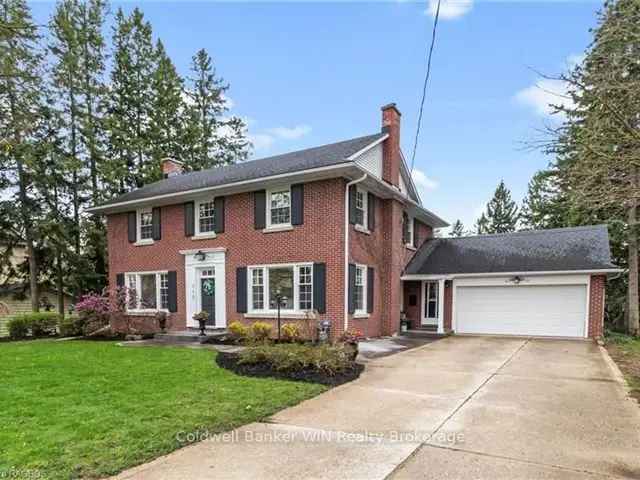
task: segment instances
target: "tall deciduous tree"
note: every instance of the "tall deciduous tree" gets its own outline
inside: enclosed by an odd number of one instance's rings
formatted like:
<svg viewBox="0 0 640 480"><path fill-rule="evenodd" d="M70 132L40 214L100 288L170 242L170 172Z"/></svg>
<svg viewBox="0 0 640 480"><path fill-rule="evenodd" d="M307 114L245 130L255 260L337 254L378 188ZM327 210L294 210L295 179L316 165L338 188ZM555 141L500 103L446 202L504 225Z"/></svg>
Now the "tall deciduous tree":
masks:
<svg viewBox="0 0 640 480"><path fill-rule="evenodd" d="M32 309L37 312L39 308L38 281L38 262L36 256L34 222L36 206L33 200L31 190L33 179L33 170L36 132L40 124L40 112L42 107L41 86L43 75L41 66L42 56L37 47L40 39L37 28L32 19L25 0L0 0L0 81L0 141L2 145L0 149L0 182L9 188L16 197L16 204L20 214L21 231L27 250L29 270L29 279Z"/></svg>
<svg viewBox="0 0 640 480"><path fill-rule="evenodd" d="M486 213L483 213L477 224L478 234L507 233L515 231L519 218L518 207L511 197L511 193L502 180L501 180L494 193L494 195L487 205Z"/></svg>

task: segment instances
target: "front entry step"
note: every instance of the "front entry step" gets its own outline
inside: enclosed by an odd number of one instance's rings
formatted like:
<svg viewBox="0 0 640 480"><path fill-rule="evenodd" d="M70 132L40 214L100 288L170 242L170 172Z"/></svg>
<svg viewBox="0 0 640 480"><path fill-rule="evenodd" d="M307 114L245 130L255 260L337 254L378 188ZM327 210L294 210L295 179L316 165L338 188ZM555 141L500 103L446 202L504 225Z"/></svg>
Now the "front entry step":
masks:
<svg viewBox="0 0 640 480"><path fill-rule="evenodd" d="M401 332L400 335L411 338L441 338L446 337L451 335L452 333L451 331L440 333L433 329L419 328L421 329L410 329L405 332Z"/></svg>
<svg viewBox="0 0 640 480"><path fill-rule="evenodd" d="M227 336L229 332L225 329L208 329L205 331L206 335L202 337L199 333L199 330L193 330L179 331L164 333L159 333L154 336L154 340L165 343L206 343L209 339Z"/></svg>

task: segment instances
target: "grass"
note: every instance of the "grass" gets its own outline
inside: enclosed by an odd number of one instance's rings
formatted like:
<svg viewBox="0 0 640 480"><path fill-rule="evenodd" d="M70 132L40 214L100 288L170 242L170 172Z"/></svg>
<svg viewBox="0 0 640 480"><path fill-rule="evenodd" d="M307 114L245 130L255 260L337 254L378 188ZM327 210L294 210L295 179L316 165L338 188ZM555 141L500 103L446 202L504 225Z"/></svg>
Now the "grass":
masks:
<svg viewBox="0 0 640 480"><path fill-rule="evenodd" d="M606 343L607 349L613 359L618 365L625 377L631 389L631 395L640 402L640 337L633 337L626 335L615 333L609 333L606 338Z"/></svg>
<svg viewBox="0 0 640 480"><path fill-rule="evenodd" d="M114 342L56 341L32 341L0 344L0 363L2 370L0 393L0 475L12 469L37 472L40 478L69 478L106 476L162 455L181 447L175 436L180 432L222 432L266 417L281 409L316 395L326 389L321 385L279 380L240 377L215 365L215 353L209 350L163 347L119 347Z"/></svg>

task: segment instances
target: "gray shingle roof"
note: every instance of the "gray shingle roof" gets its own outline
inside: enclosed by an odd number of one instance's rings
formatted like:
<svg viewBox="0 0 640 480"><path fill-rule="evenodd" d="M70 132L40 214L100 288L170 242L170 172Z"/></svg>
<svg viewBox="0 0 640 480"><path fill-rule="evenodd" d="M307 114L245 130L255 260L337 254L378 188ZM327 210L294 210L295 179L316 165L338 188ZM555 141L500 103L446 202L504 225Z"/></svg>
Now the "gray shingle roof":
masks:
<svg viewBox="0 0 640 480"><path fill-rule="evenodd" d="M153 183L117 197L99 206L106 206L122 202L140 200L151 197L203 188L219 186L226 184L281 174L291 173L320 167L336 165L344 162L352 155L370 144L383 137L385 133L376 134L360 137L340 142L246 162L189 173L173 177Z"/></svg>
<svg viewBox="0 0 640 480"><path fill-rule="evenodd" d="M612 269L617 268L611 261L608 232L606 225L555 229L492 235L485 235L455 238L438 238L429 240L423 244L407 266L404 274L442 274L544 271L562 271Z"/></svg>

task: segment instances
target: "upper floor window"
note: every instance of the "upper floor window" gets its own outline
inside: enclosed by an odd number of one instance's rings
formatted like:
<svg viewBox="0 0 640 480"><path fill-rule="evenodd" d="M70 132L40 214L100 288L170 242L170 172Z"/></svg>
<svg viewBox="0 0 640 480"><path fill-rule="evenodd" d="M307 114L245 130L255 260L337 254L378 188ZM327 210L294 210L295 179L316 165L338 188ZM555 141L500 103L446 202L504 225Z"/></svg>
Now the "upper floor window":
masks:
<svg viewBox="0 0 640 480"><path fill-rule="evenodd" d="M368 212L367 197L367 193L363 190L359 188L356 188L355 199L355 217L356 225L359 225L367 229L367 216Z"/></svg>
<svg viewBox="0 0 640 480"><path fill-rule="evenodd" d="M415 226L414 223L414 219L410 216L406 215L406 235L405 244L410 247L414 247L414 230Z"/></svg>
<svg viewBox="0 0 640 480"><path fill-rule="evenodd" d="M213 233L215 230L215 203L213 199L204 201L197 204L196 219L196 234L204 234Z"/></svg>
<svg viewBox="0 0 640 480"><path fill-rule="evenodd" d="M143 209L138 212L138 223L139 227L138 238L140 240L153 240L153 215L151 209Z"/></svg>
<svg viewBox="0 0 640 480"><path fill-rule="evenodd" d="M285 189L268 191L268 199L267 226L286 226L291 225L291 196L289 188Z"/></svg>

